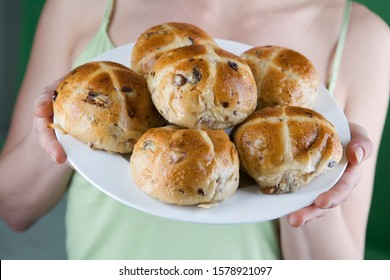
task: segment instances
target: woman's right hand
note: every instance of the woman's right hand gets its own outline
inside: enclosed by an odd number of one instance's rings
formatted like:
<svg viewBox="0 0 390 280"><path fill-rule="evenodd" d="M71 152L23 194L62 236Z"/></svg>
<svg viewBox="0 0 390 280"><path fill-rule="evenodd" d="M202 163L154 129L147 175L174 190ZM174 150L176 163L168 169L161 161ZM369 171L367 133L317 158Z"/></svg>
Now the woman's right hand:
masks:
<svg viewBox="0 0 390 280"><path fill-rule="evenodd" d="M58 85L64 77L62 77L45 88L43 92L38 98L35 103L34 110L34 122L33 124L35 132L37 133L40 145L45 152L50 156L52 160L60 164L64 163L67 158L66 154L63 148L57 139L54 130L48 126L53 122L54 111L53 113L53 93L56 89Z"/></svg>

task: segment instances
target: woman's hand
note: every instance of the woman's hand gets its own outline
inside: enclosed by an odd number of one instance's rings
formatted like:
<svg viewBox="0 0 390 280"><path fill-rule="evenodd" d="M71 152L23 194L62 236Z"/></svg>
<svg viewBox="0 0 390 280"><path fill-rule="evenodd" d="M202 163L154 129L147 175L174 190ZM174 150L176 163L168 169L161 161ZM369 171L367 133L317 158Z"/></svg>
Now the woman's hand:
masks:
<svg viewBox="0 0 390 280"><path fill-rule="evenodd" d="M35 102L34 113L34 129L38 135L40 145L45 152L50 156L52 160L58 163L64 163L66 160L66 154L63 148L57 139L54 130L48 127L49 124L53 123L53 118L54 114L53 109L53 93L60 82L64 78L62 77L46 87L44 91Z"/></svg>
<svg viewBox="0 0 390 280"><path fill-rule="evenodd" d="M368 137L366 130L362 127L353 123L349 123L351 134L351 141L347 144L346 153L348 164L344 173L337 183L329 190L319 195L312 204L288 215L288 223L293 227L299 227L316 218L323 216L326 212L326 210L340 205L344 201L348 199L357 183L359 182L361 171L360 165L362 162L370 157L373 151L373 144Z"/></svg>

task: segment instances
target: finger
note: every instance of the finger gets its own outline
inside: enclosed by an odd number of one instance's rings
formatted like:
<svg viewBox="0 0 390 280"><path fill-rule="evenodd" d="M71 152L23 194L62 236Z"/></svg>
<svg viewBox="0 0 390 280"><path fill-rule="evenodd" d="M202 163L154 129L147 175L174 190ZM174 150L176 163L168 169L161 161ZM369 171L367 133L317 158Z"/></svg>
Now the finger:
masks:
<svg viewBox="0 0 390 280"><path fill-rule="evenodd" d="M317 208L315 204L312 204L299 210L288 215L287 220L289 224L293 227L297 228L302 226L307 223L317 218L324 216L324 212L327 210Z"/></svg>
<svg viewBox="0 0 390 280"><path fill-rule="evenodd" d="M63 148L57 139L53 129L47 127L50 122L49 120L42 118L36 118L34 121L34 127L38 135L40 145L45 152L50 156L52 160L58 163L64 163L66 160L66 154Z"/></svg>
<svg viewBox="0 0 390 280"><path fill-rule="evenodd" d="M53 107L52 102L53 92L43 92L36 101L34 107L34 113L36 117L41 118L48 118L53 116Z"/></svg>
<svg viewBox="0 0 390 280"><path fill-rule="evenodd" d="M315 199L314 203L318 208L325 209L336 207L349 198L353 190L358 183L360 178L361 170L360 166L356 166L348 165L344 173L338 182L329 190L321 194Z"/></svg>
<svg viewBox="0 0 390 280"><path fill-rule="evenodd" d="M351 140L348 144L346 149L346 153L347 157L349 163L353 165L357 165L371 156L373 152L374 146L371 140L370 140L366 131L363 127L353 123L349 123L351 134Z"/></svg>
<svg viewBox="0 0 390 280"><path fill-rule="evenodd" d="M35 102L34 111L35 116L42 118L45 118L53 116L53 107L52 102L53 98L53 94L57 87L59 83L63 80L65 76L62 76L62 77L58 79L45 88L43 92Z"/></svg>

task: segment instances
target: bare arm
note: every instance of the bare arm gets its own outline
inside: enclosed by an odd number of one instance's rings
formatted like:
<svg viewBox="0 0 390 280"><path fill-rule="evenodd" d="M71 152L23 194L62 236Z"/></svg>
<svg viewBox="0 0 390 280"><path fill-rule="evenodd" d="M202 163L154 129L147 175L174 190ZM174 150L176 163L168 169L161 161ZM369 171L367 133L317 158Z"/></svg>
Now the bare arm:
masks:
<svg viewBox="0 0 390 280"><path fill-rule="evenodd" d="M45 128L45 123L49 122L50 118L34 118L34 113L40 115L40 104L35 102L44 91L46 86L63 75L70 70L71 52L74 41L74 34L70 33L77 27L72 26L72 14L58 1L47 1L39 22L30 59L26 73L17 101L14 111L10 131L0 158L0 217L15 230L25 230L58 202L65 190L71 174L71 169L66 165L59 165L53 162L39 145L52 145L52 142L39 140L36 130ZM62 161L60 157L56 161Z"/></svg>
<svg viewBox="0 0 390 280"><path fill-rule="evenodd" d="M352 193L349 198L338 207L332 208L338 205L343 201L332 201L332 193L326 193L317 199L310 209L303 209L297 214L281 219L281 239L284 257L290 259L362 259L364 254L365 235L374 179L376 159L386 114L389 98L390 54L390 35L388 26L361 6L355 6L339 79L339 84L336 92L346 91L348 100L345 111L348 120L360 126L352 125L352 142L347 151L350 163L345 174L333 190L340 193L346 192L338 196L346 198ZM373 143L372 157L359 165L353 148L360 144L363 148L363 159L368 157L371 152L370 147L366 142L364 128ZM307 212L311 210L312 218L324 216L302 226L301 225L311 219ZM289 223L299 227L294 229ZM325 209L328 203L331 209Z"/></svg>

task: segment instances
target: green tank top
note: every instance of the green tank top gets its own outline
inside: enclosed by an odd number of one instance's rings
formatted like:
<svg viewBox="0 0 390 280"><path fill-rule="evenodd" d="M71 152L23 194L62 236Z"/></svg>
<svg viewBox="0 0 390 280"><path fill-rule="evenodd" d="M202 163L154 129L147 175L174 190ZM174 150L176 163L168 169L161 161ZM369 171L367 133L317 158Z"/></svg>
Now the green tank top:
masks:
<svg viewBox="0 0 390 280"><path fill-rule="evenodd" d="M144 213L123 204L108 196L94 187L79 174L75 173L72 178L68 193L66 217L66 224L67 236L66 245L69 259L277 259L281 258L277 220L268 222L234 225L215 225L188 223L161 218ZM109 0L103 20L99 30L85 50L74 63L75 67L88 61L100 54L115 47L110 39L107 31L109 24L113 0Z"/></svg>

